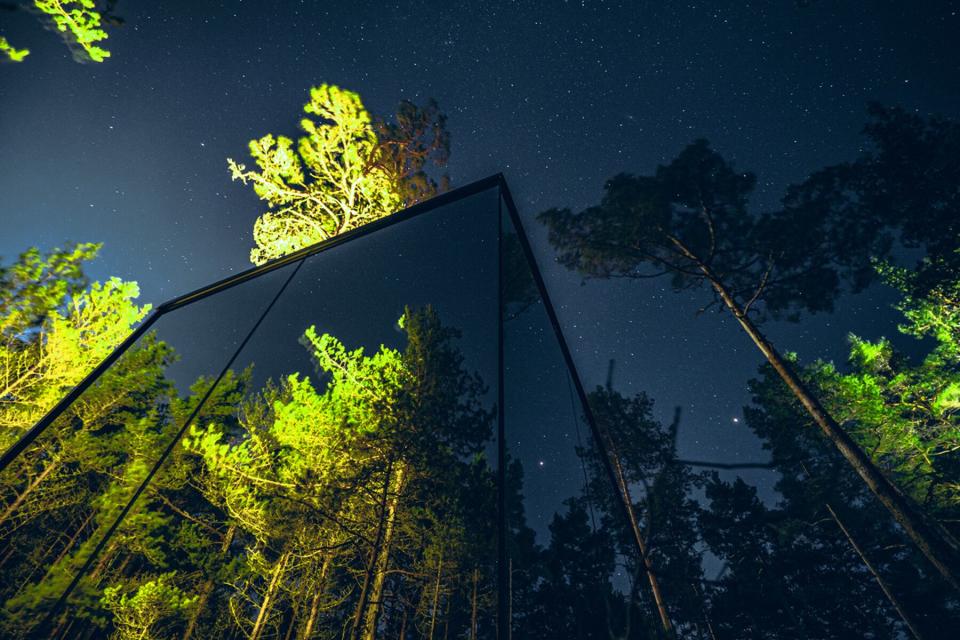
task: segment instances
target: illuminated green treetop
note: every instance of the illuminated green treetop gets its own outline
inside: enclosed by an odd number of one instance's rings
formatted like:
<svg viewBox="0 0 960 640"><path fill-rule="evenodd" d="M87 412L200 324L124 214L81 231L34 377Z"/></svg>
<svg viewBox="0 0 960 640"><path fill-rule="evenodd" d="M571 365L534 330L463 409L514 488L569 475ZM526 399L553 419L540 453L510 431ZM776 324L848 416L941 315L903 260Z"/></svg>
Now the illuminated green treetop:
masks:
<svg viewBox="0 0 960 640"><path fill-rule="evenodd" d="M373 121L357 93L326 84L310 89L310 99L303 111L316 118L304 118L299 122L304 134L296 142L288 137L269 134L249 143L249 149L259 171L228 158L232 178L252 185L258 196L268 204L268 209L254 224L255 248L251 250L251 262L260 264L373 221L436 192L438 186L426 177L423 168L428 160L440 165L445 161L448 139L444 127L445 120L432 102L423 110L407 102L401 103L395 126Z"/></svg>
<svg viewBox="0 0 960 640"><path fill-rule="evenodd" d="M69 45L76 45L80 50L74 49L76 58L79 54L78 61L91 60L95 62L103 62L111 53L95 44L107 38L107 33L101 28L102 16L95 8L94 0L35 0L34 4L39 11L48 16Z"/></svg>
<svg viewBox="0 0 960 640"><path fill-rule="evenodd" d="M74 59L78 62L102 62L112 54L97 44L108 38L108 34L102 27L105 21L123 22L107 14L111 6L108 2L106 11L98 11L95 0L32 0L32 8L11 3L4 3L4 8L12 10L22 9L39 15L51 30L58 32L73 54ZM22 62L31 52L27 49L18 49L4 37L0 35L0 59L15 62Z"/></svg>
<svg viewBox="0 0 960 640"><path fill-rule="evenodd" d="M4 37L0 35L0 54L8 60L14 62L21 62L30 53L28 49L17 49Z"/></svg>

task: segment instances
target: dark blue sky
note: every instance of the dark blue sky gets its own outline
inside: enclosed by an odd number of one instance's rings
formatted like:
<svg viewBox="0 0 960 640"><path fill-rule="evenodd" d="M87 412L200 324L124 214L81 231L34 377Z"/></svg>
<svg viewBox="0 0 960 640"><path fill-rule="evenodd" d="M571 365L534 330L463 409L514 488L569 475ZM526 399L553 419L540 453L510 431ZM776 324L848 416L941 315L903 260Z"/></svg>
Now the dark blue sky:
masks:
<svg viewBox="0 0 960 640"><path fill-rule="evenodd" d="M582 207L598 198L604 179L620 171L649 172L695 138L706 136L723 155L760 177L754 206L774 207L786 185L825 165L855 156L861 147L866 102L874 100L926 113L960 116L960 12L956 3L875 1L665 2L538 2L412 3L356 2L121 2L115 8L126 24L109 28L111 58L103 64L77 65L59 40L28 13L0 11L0 34L33 52L24 63L0 65L0 254L8 260L29 245L53 246L68 240L105 241L102 257L91 270L95 278L116 275L140 282L145 301L158 302L246 268L253 221L262 209L252 190L229 180L225 157L244 158L247 141L268 132L294 135L309 86L328 81L360 92L371 111L387 115L400 99L436 98L448 114L453 143L449 171L456 186L502 170L527 220L548 206ZM751 344L722 316L693 317L700 302L672 294L666 282L589 284L555 266L541 231L534 229L536 247L589 386L603 381L609 357L618 359L616 383L625 390L650 390L664 415L684 404L683 445L701 457L748 457L757 452L733 421L745 399L745 383L759 361ZM836 315L770 330L782 347L805 356L842 358L848 330L872 336L895 331L889 296L878 293L844 303Z"/></svg>

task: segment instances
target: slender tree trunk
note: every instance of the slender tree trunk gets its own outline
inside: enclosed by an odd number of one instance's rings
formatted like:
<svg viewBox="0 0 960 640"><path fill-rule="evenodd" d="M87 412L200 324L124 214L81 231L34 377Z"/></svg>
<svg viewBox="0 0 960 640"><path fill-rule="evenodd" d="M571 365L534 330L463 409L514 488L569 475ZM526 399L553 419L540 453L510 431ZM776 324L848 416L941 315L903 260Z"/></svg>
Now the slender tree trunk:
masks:
<svg viewBox="0 0 960 640"><path fill-rule="evenodd" d="M186 629L181 640L189 640L195 631L200 617L203 613L210 596L214 590L215 582L212 577L207 579L201 588L199 599L191 615ZM228 550L235 534L236 529L236 525L230 525L225 535L220 549L221 555L225 554Z"/></svg>
<svg viewBox="0 0 960 640"><path fill-rule="evenodd" d="M273 604L273 600L279 585L288 557L288 553L284 553L279 558L272 574L268 589L264 597L257 616L253 629L248 640L257 640L265 627L269 612Z"/></svg>
<svg viewBox="0 0 960 640"><path fill-rule="evenodd" d="M513 616L513 577L512 558L508 558L508 595L507 630L508 636L507 640L512 640Z"/></svg>
<svg viewBox="0 0 960 640"><path fill-rule="evenodd" d="M313 630L319 611L320 602L324 589L326 581L326 577L332 558L332 552L325 556L322 566L315 594L311 601L311 606L309 616L299 636L299 640L309 640L312 634Z"/></svg>
<svg viewBox="0 0 960 640"><path fill-rule="evenodd" d="M673 239L674 244L689 259L694 262L741 326L815 422L900 525L917 547L956 591L960 592L960 576L956 567L958 550L948 535L927 523L910 502L891 481L887 479L868 456L833 418L793 371L789 364L759 330L716 275L678 240Z"/></svg>
<svg viewBox="0 0 960 640"><path fill-rule="evenodd" d="M709 633L711 640L717 640L715 632L709 616L708 608L705 595L700 592L695 583L691 582L691 586L695 595L700 603L703 619Z"/></svg>
<svg viewBox="0 0 960 640"><path fill-rule="evenodd" d="M393 494L388 503L384 533L378 556L375 563L367 610L363 626L362 640L374 640L376 636L377 624L382 605L383 586L389 565L389 558L393 533L400 500L400 495L405 479L405 467L404 463L398 463L397 468L393 481Z"/></svg>
<svg viewBox="0 0 960 640"><path fill-rule="evenodd" d="M289 640L293 637L294 631L296 627L297 617L297 611L296 607L292 607L290 612L290 616L286 632L284 635L284 640Z"/></svg>
<svg viewBox="0 0 960 640"><path fill-rule="evenodd" d="M375 578L377 564L381 556L386 532L390 499L390 491L393 474L393 464L392 460L388 465L385 473L379 508L380 512L375 540L370 553L350 634L351 640L360 640L363 635L370 600L370 596Z"/></svg>
<svg viewBox="0 0 960 640"><path fill-rule="evenodd" d="M0 561L0 568L6 565L9 560L18 549L16 545L9 544L7 550Z"/></svg>
<svg viewBox="0 0 960 640"><path fill-rule="evenodd" d="M89 574L90 581L96 580L106 568L115 558L115 554L117 550L115 541L111 541L107 546L99 560L93 569Z"/></svg>
<svg viewBox="0 0 960 640"><path fill-rule="evenodd" d="M76 542L81 533L85 530L88 525L93 518L95 512L91 511L71 537L58 555L54 562L50 564L48 569L44 577L45 580L52 569L61 562L70 551Z"/></svg>
<svg viewBox="0 0 960 640"><path fill-rule="evenodd" d="M856 553L862 562L873 576L890 603L893 606L916 640L923 640L922 636L913 622L895 595L862 550L829 503L824 504L831 516L846 538L850 545Z"/></svg>
<svg viewBox="0 0 960 640"><path fill-rule="evenodd" d="M475 567L473 574L473 581L471 603L471 623L470 640L477 640L478 622L477 618L478 604L478 591L479 569Z"/></svg>
<svg viewBox="0 0 960 640"><path fill-rule="evenodd" d="M405 605L403 608L403 613L401 623L401 625L398 636L399 640L405 640L406 636L406 630L408 618L408 609Z"/></svg>
<svg viewBox="0 0 960 640"><path fill-rule="evenodd" d="M443 561L443 549L441 548L438 564L433 597L431 618L429 630L429 640L433 640L436 624L439 602Z"/></svg>
<svg viewBox="0 0 960 640"><path fill-rule="evenodd" d="M451 594L451 596L447 598L446 603L444 618L444 627L443 640L448 640L449 635L450 617L451 602L455 596L455 594Z"/></svg>
<svg viewBox="0 0 960 640"><path fill-rule="evenodd" d="M77 618L70 618L68 624L68 618L65 612L60 617L58 624L51 634L50 638L65 638L75 622Z"/></svg>
<svg viewBox="0 0 960 640"><path fill-rule="evenodd" d="M641 561L644 567L650 586L663 629L667 632L672 632L672 626L659 583L653 568L652 560L649 555L648 548L640 529L633 505L628 483L625 477L620 457L615 444L609 434L604 433L608 448L611 456L621 498L625 505L633 535L641 554Z"/></svg>
<svg viewBox="0 0 960 640"><path fill-rule="evenodd" d="M6 522L23 504L31 493L60 465L59 461L53 461L45 467L43 471L33 479L23 492L18 495L12 503L6 507L0 517L0 526L3 526Z"/></svg>

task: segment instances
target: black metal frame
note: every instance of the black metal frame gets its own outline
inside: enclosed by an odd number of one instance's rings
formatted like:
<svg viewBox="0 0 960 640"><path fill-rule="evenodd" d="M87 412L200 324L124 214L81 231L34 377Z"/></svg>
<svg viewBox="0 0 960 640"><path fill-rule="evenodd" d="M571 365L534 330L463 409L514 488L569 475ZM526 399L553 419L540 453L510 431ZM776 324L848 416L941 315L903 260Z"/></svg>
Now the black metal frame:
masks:
<svg viewBox="0 0 960 640"><path fill-rule="evenodd" d="M268 273L340 245L410 219L444 205L498 185L504 190L506 186L501 174L497 174L445 193L391 215L277 259L218 281L167 301L159 305L132 334L110 353L103 361L69 392L11 447L0 456L0 474L51 424L108 368L153 325L157 319L166 313L188 305Z"/></svg>
<svg viewBox="0 0 960 640"><path fill-rule="evenodd" d="M175 298L160 305L123 342L0 457L0 473L50 426L70 405L163 315L288 265L299 263L283 283L229 360L193 413L199 412L214 389L259 327L307 258L421 215L450 203L493 188L498 187L497 255L498 301L497 356L498 370L497 395L497 448L498 470L497 531L498 636L504 640L511 638L511 624L505 613L509 611L506 504L506 454L504 426L504 316L502 263L503 205L516 232L583 410L613 488L617 488L616 477L581 380L519 214L503 174L495 174L413 206L384 218ZM190 416L160 457L41 624L41 630L54 620L72 592L179 441L194 416ZM627 509L622 500L618 501L627 517Z"/></svg>

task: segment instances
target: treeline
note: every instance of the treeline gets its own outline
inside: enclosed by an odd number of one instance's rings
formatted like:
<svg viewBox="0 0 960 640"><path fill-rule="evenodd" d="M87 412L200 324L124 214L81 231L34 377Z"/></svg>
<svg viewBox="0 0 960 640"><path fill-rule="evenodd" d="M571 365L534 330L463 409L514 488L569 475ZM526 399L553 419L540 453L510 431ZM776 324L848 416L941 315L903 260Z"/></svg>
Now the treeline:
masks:
<svg viewBox="0 0 960 640"><path fill-rule="evenodd" d="M455 344L457 334L428 309L406 312L401 321L409 341L404 352L384 348L368 356L310 328L302 336L321 377L315 381L297 372L253 390L250 370L226 375L192 421L188 436L154 478L61 607L56 604L159 455L213 383L200 378L182 398L163 372L177 354L149 333L102 377L3 474L3 627L5 636L98 637L110 632L118 638L169 637L374 637L383 632L439 637L478 637L491 629L495 555L488 542L494 538L495 478L483 453L492 429L484 382L466 370ZM45 368L44 351L58 347L61 366L81 346L113 344L143 313L119 293L110 302L129 311L127 327L115 327L116 308L98 307L97 322L88 321L94 305L80 292L77 303L65 299L72 287L53 289L53 283L81 285L80 265L96 248L84 246L43 257L31 251L9 270L7 283L32 265L37 287L17 300L32 300L30 309L14 303L5 308L5 327L12 328L5 355L22 357L4 371L25 384L38 375L34 394L8 392L2 407L9 443L78 379L62 379L63 370ZM88 333L62 335L61 323ZM51 277L68 271L74 281ZM81 374L86 361L71 362Z"/></svg>
<svg viewBox="0 0 960 640"><path fill-rule="evenodd" d="M668 277L678 291L707 291L705 304L729 313L764 356L743 421L770 453L756 464L777 477L773 502L735 473L738 465L680 458L676 443L681 413L667 426L654 419L653 401L642 393L626 398L609 384L588 393L597 431L578 447L585 482L539 536L529 524L523 465L508 459L505 493L508 534L507 611L497 614L497 473L489 457L496 414L487 381L468 368L458 335L432 308L407 309L400 320L407 346L364 352L312 327L295 328L315 367L257 383L253 367L177 386L166 372L179 358L173 347L148 332L0 475L0 635L15 638L492 638L504 613L516 638L750 638L949 637L958 608L956 536L960 535L960 169L960 126L877 107L867 130L873 147L856 161L824 169L788 192L779 211L754 215L747 206L754 182L700 140L649 176L619 176L608 182L603 201L583 211L552 210L542 215L563 262L589 277ZM99 247L79 245L45 254L32 249L0 272L0 446L8 448L129 333L150 309L136 304L137 285L116 280L90 285L82 268ZM780 350L761 331L766 321L830 311L843 294L876 283L899 291L904 334L924 338L925 357L908 358L880 337L852 337L849 363L805 362ZM529 277L508 280L507 322L525 323L539 305ZM275 203L277 220L308 207L324 180L298 181L290 169L271 184L296 186L297 199ZM252 173L237 164L236 177L254 182L287 156L291 142L277 142ZM125 516L118 518L185 423L189 429ZM423 113L410 111L406 120L410 140L438 139ZM290 250L269 242L279 225L264 226L254 260ZM344 219L319 213L304 229L334 235ZM419 152L392 169L427 184ZM355 96L325 87L310 104L354 104ZM310 130L298 154L309 165L312 141L331 139L320 126ZM505 263L520 273L525 267L516 246L507 241ZM371 123L360 114L359 138L370 143ZM904 263L904 247L923 255L917 263ZM363 146L382 160L389 146ZM344 165L343 172L384 171Z"/></svg>

